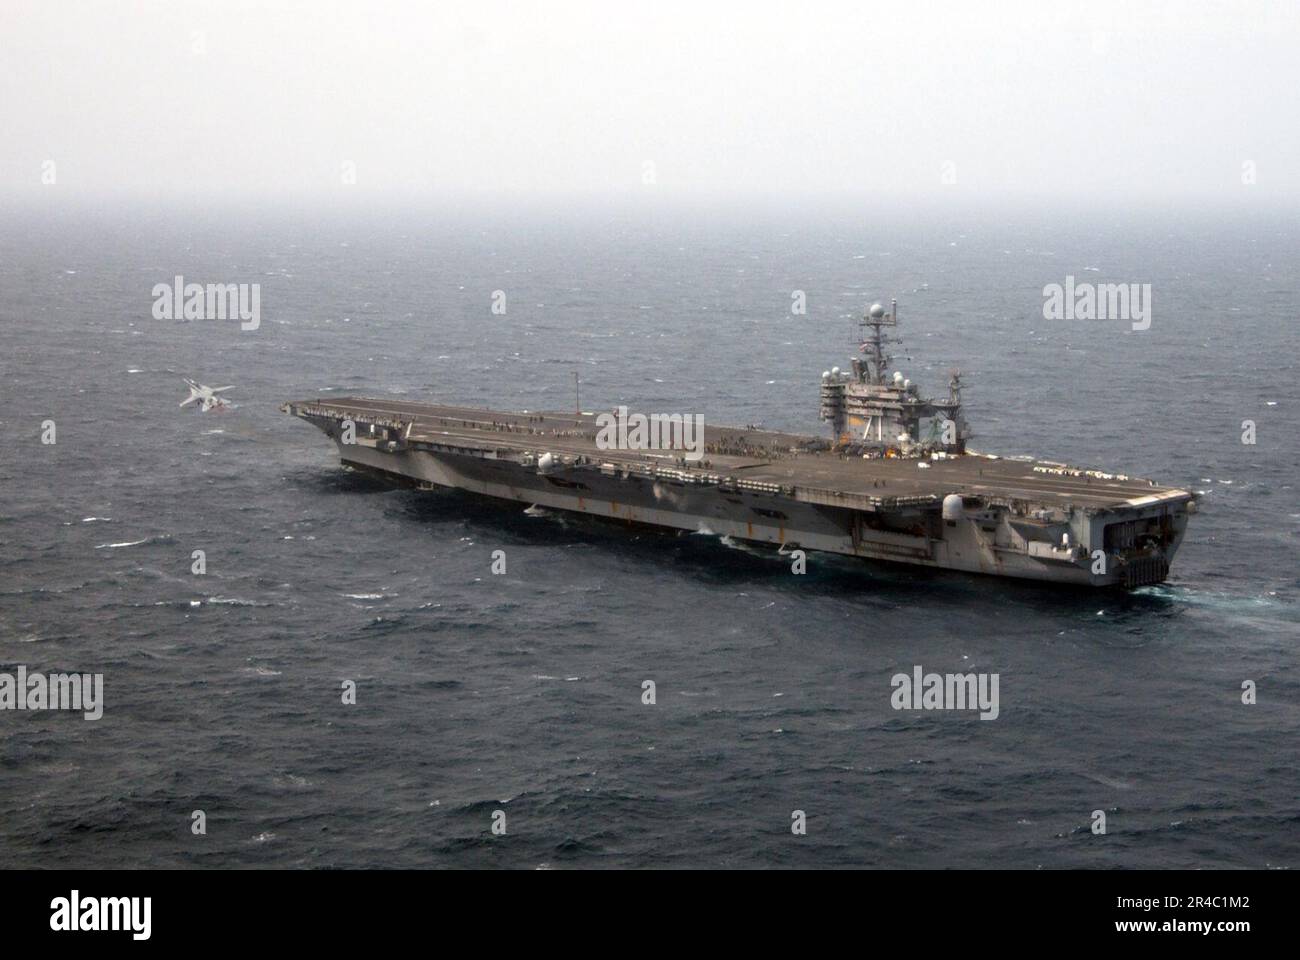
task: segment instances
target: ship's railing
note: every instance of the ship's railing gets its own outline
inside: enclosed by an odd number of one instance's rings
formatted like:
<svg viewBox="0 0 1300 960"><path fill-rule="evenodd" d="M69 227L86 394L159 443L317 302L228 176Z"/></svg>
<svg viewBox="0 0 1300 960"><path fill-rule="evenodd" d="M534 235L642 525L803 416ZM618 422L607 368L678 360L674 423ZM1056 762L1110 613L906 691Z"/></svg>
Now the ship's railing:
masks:
<svg viewBox="0 0 1300 960"><path fill-rule="evenodd" d="M345 408L333 407L324 407L313 404L296 406L297 415L301 417L308 416L339 420L351 420L356 424L382 426L402 431L406 430L407 422L383 417L377 417L372 414L363 414L355 413Z"/></svg>

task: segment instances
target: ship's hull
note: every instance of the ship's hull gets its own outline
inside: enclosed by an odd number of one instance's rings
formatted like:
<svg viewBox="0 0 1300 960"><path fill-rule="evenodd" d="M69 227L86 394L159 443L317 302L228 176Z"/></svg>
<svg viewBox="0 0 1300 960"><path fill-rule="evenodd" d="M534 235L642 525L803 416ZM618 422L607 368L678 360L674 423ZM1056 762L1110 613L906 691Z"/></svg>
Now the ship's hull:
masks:
<svg viewBox="0 0 1300 960"><path fill-rule="evenodd" d="M1086 586L1134 586L1162 581L1185 532L1186 512L1165 515L1171 537L1158 556L1133 558L1117 569L1098 569L1087 546L1087 523L1082 524L1085 549L1066 552L1052 547L1035 556L1011 531L973 516L954 523L921 514L877 520L850 508L803 502L775 493L676 482L669 479L631 475L615 470L570 469L562 465L545 471L512 460L421 449L388 450L382 445L336 441L342 463L410 482L462 490L498 500L638 524L725 536L737 540L964 572Z"/></svg>

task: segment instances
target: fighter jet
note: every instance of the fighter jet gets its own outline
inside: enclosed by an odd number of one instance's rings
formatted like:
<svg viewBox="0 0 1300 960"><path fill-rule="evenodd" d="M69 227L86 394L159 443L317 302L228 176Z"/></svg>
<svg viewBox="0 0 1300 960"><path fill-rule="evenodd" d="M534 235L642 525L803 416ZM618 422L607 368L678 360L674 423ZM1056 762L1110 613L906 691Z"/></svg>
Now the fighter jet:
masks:
<svg viewBox="0 0 1300 960"><path fill-rule="evenodd" d="M178 405L184 407L196 401L199 401L199 408L203 413L213 409L226 409L230 407L230 402L224 398L215 395L234 388L231 386L226 386L215 388L211 388L186 378L182 378L189 388L190 396Z"/></svg>

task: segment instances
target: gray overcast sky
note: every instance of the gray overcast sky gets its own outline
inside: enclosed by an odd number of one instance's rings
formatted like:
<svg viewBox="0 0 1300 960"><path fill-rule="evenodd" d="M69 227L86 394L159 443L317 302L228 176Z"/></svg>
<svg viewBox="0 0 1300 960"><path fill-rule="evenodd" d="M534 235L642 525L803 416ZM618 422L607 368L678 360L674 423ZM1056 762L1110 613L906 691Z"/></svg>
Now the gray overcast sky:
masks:
<svg viewBox="0 0 1300 960"><path fill-rule="evenodd" d="M1254 163L1256 193L1294 201L1300 193L1300 3L1170 2L1163 0L957 3L876 2L493 2L131 3L0 0L0 189L9 194L39 192L45 161L53 160L61 192L310 195L348 190L379 195L641 193L780 196L827 192L1102 197L1191 196L1211 200L1242 195L1243 164ZM343 186L346 163L355 167L356 186Z"/></svg>

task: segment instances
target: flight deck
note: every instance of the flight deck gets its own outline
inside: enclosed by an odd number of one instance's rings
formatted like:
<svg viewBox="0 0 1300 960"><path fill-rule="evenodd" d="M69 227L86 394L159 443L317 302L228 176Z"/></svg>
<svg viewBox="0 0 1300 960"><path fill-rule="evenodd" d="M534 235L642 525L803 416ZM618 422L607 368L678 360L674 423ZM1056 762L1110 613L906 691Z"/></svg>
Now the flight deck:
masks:
<svg viewBox="0 0 1300 960"><path fill-rule="evenodd" d="M398 431L408 445L469 448L495 452L498 457L545 451L600 463L636 463L731 477L789 488L828 491L855 498L927 498L937 502L950 493L968 493L1001 500L1043 501L1058 506L1076 505L1102 509L1190 496L1186 491L1157 485L1152 481L1044 461L1005 458L973 453L926 460L852 456L816 447L819 438L746 427L705 425L705 457L693 463L670 451L600 450L596 443L598 428L595 413L507 412L393 399L350 396L293 401L290 406L341 421L348 419L366 429L371 423ZM741 453L712 452L723 449L745 451Z"/></svg>

